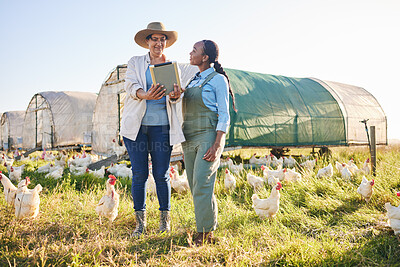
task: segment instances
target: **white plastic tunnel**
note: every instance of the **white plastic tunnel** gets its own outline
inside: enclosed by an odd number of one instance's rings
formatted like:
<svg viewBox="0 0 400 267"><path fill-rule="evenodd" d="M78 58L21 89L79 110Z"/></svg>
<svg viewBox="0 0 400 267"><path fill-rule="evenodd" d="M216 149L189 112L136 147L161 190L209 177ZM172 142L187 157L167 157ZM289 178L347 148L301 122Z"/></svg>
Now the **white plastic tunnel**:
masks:
<svg viewBox="0 0 400 267"><path fill-rule="evenodd" d="M94 107L97 96L96 93L68 91L48 91L35 94L32 98L26 110L25 115L23 135L23 149L39 148L46 149L58 147L85 145L91 145L91 141L90 134L92 130L92 119Z"/></svg>

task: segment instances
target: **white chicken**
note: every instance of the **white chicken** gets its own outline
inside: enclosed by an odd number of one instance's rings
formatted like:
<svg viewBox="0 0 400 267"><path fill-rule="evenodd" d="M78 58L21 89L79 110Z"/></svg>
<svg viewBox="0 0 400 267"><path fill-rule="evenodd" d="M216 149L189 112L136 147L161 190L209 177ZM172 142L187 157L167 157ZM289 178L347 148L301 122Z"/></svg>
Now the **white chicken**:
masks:
<svg viewBox="0 0 400 267"><path fill-rule="evenodd" d="M387 211L388 225L394 230L394 234L400 234L400 204L398 207L394 206L392 206L389 202L384 204ZM395 193L400 197L400 192Z"/></svg>
<svg viewBox="0 0 400 267"><path fill-rule="evenodd" d="M300 166L309 171L313 171L314 168L316 164L317 160L318 159L314 159L312 160L307 160L304 162L300 164Z"/></svg>
<svg viewBox="0 0 400 267"><path fill-rule="evenodd" d="M116 141L117 140L113 139L113 147L112 147L114 154L116 154L118 158L122 155L125 154L126 150L125 146L124 145L120 146Z"/></svg>
<svg viewBox="0 0 400 267"><path fill-rule="evenodd" d="M17 189L8 178L9 177L5 176L0 170L0 180L4 188L4 193L5 199L8 205L13 206L14 206L14 203L16 195Z"/></svg>
<svg viewBox="0 0 400 267"><path fill-rule="evenodd" d="M153 197L157 195L156 186L155 180L153 174L150 172L148 176L148 177L146 185L146 190L150 197Z"/></svg>
<svg viewBox="0 0 400 267"><path fill-rule="evenodd" d="M89 169L86 167L85 166L83 167L78 166L78 167L71 164L70 164L69 168L71 173L77 176L84 175L84 174L89 172Z"/></svg>
<svg viewBox="0 0 400 267"><path fill-rule="evenodd" d="M289 169L291 168L285 168L286 171L284 171L284 180L290 182L295 182L301 180L302 177L301 174L295 171L295 168Z"/></svg>
<svg viewBox="0 0 400 267"><path fill-rule="evenodd" d="M354 159L352 158L348 161L347 165L350 166L357 168L358 168L356 164L354 163Z"/></svg>
<svg viewBox="0 0 400 267"><path fill-rule="evenodd" d="M219 168L225 167L229 165L228 164L229 160L232 160L228 157L227 159L223 159L223 158L220 159L220 163Z"/></svg>
<svg viewBox="0 0 400 267"><path fill-rule="evenodd" d="M365 175L369 175L371 173L370 164L370 160L371 159L367 158L363 165L363 166L359 171Z"/></svg>
<svg viewBox="0 0 400 267"><path fill-rule="evenodd" d="M224 185L226 190L231 191L229 190L234 190L236 187L236 179L230 172L228 168L226 168L225 171Z"/></svg>
<svg viewBox="0 0 400 267"><path fill-rule="evenodd" d="M353 175L357 174L359 171L358 166L355 164L353 159L351 158L348 163L347 166L347 167L352 174Z"/></svg>
<svg viewBox="0 0 400 267"><path fill-rule="evenodd" d="M132 178L133 174L131 168L130 168L125 165L120 164L119 166L120 166L117 170L117 176L120 177L127 177Z"/></svg>
<svg viewBox="0 0 400 267"><path fill-rule="evenodd" d="M255 152L249 160L250 165L251 164L262 165L260 164L265 164L266 162L266 158L264 157L257 158L256 155L256 154Z"/></svg>
<svg viewBox="0 0 400 267"><path fill-rule="evenodd" d="M180 194L187 192L190 188L189 189L189 184L187 179L186 170L183 171L182 175L179 175L178 171L176 170L172 167L170 167L170 174L169 172L171 186L174 190Z"/></svg>
<svg viewBox="0 0 400 267"><path fill-rule="evenodd" d="M316 176L318 178L327 177L329 178L333 176L333 167L331 163L329 163L328 166L325 167L320 169L319 171L318 169L318 172Z"/></svg>
<svg viewBox="0 0 400 267"><path fill-rule="evenodd" d="M109 168L108 166L107 172L108 172L116 176L117 177L127 177L132 178L133 174L131 168L128 168L126 164L111 164Z"/></svg>
<svg viewBox="0 0 400 267"><path fill-rule="evenodd" d="M339 173L341 173L344 167L348 165L345 163L341 163L337 161L335 162L335 166Z"/></svg>
<svg viewBox="0 0 400 267"><path fill-rule="evenodd" d="M365 176L363 176L362 181L357 190L357 194L358 193L364 198L366 202L369 202L373 192L374 180L368 181Z"/></svg>
<svg viewBox="0 0 400 267"><path fill-rule="evenodd" d="M272 155L272 159L270 163L270 166L274 168L280 169L283 168L283 157L282 157L278 159L277 158L276 156Z"/></svg>
<svg viewBox="0 0 400 267"><path fill-rule="evenodd" d="M51 172L55 171L59 169L63 169L65 168L57 165L51 164L50 163L50 167L49 172Z"/></svg>
<svg viewBox="0 0 400 267"><path fill-rule="evenodd" d="M261 159L265 162L262 163L267 167L270 167L271 165L272 159L274 155L272 154L267 154L269 155L264 155L266 156Z"/></svg>
<svg viewBox="0 0 400 267"><path fill-rule="evenodd" d="M100 178L104 178L105 172L105 166L103 166L98 170L90 170L90 169L88 170L89 174L91 174L95 177Z"/></svg>
<svg viewBox="0 0 400 267"><path fill-rule="evenodd" d="M44 149L40 157L40 159L44 160L45 158L46 153L46 149Z"/></svg>
<svg viewBox="0 0 400 267"><path fill-rule="evenodd" d="M265 181L262 177L259 177L250 173L247 173L247 180L248 182L254 189L255 190L261 189L264 185Z"/></svg>
<svg viewBox="0 0 400 267"><path fill-rule="evenodd" d="M2 157L2 162L4 165L5 166L12 166L14 162L14 159L12 158L8 158L7 155L6 156L3 152Z"/></svg>
<svg viewBox="0 0 400 267"><path fill-rule="evenodd" d="M282 187L281 183L279 181L272 189L270 196L266 199L261 199L256 195L258 194L253 194L252 199L253 203L253 207L257 215L262 219L267 218L271 218L275 216L279 209L280 194L279 191Z"/></svg>
<svg viewBox="0 0 400 267"><path fill-rule="evenodd" d="M266 165L262 165L261 168L263 172L263 177L267 179L267 181L268 185L272 186L272 187L276 185L280 180L280 179L274 176L272 172L268 176L269 172L269 171L273 171L267 166Z"/></svg>
<svg viewBox="0 0 400 267"><path fill-rule="evenodd" d="M66 152L62 152L61 154L56 157L55 161L55 165L58 166L65 168L63 167L65 167L68 156L67 156Z"/></svg>
<svg viewBox="0 0 400 267"><path fill-rule="evenodd" d="M30 183L29 177L27 177L18 184L18 188L16 193L15 204L15 215L17 219L28 218L34 218L38 215L39 211L40 199L39 194L42 190L42 186L39 184L33 189L28 189L27 187Z"/></svg>
<svg viewBox="0 0 400 267"><path fill-rule="evenodd" d="M309 159L310 157L311 156L306 156L302 154L300 154L300 160L302 163Z"/></svg>
<svg viewBox="0 0 400 267"><path fill-rule="evenodd" d="M285 178L285 174L287 171L287 170L285 167L284 169L274 170L269 170L268 169L266 178L268 178L272 176L279 179L281 181L283 181Z"/></svg>
<svg viewBox="0 0 400 267"><path fill-rule="evenodd" d="M296 165L296 161L290 154L289 158L285 157L283 157L283 166L289 168L294 168Z"/></svg>
<svg viewBox="0 0 400 267"><path fill-rule="evenodd" d="M341 171L341 177L346 180L349 181L350 181L351 177L352 177L352 174L348 168L349 167L344 164L343 165L343 169Z"/></svg>
<svg viewBox="0 0 400 267"><path fill-rule="evenodd" d="M269 186L270 185L272 187L274 187L280 180L280 179L273 176L271 176L267 178L267 182Z"/></svg>
<svg viewBox="0 0 400 267"><path fill-rule="evenodd" d="M182 168L182 166L180 162L176 163L174 165L170 165L170 168L172 168L177 171L181 170Z"/></svg>
<svg viewBox="0 0 400 267"><path fill-rule="evenodd" d="M64 169L63 167L59 167L55 169L50 170L52 171L48 173L45 175L45 179L46 178L60 179L62 177Z"/></svg>
<svg viewBox="0 0 400 267"><path fill-rule="evenodd" d="M42 158L46 161L51 161L55 160L56 157L54 156L52 152L48 152L50 153L45 153L44 158Z"/></svg>
<svg viewBox="0 0 400 267"><path fill-rule="evenodd" d="M5 162L4 163L3 165L6 167L8 173L10 174L11 170L11 166L13 165L10 165Z"/></svg>
<svg viewBox="0 0 400 267"><path fill-rule="evenodd" d="M22 173L24 169L25 164L23 165L22 165L18 167L11 166L10 169L9 178L12 180L17 181L19 182L21 178Z"/></svg>
<svg viewBox="0 0 400 267"><path fill-rule="evenodd" d="M99 216L99 222L101 226L101 218L102 216L107 218L110 222L110 224L114 221L118 214L119 200L119 195L116 191L115 189L116 177L113 175L108 175L109 178L106 183L106 193L100 200L95 209L95 210Z"/></svg>
<svg viewBox="0 0 400 267"><path fill-rule="evenodd" d="M228 167L234 174L238 174L242 171L244 170L243 163L241 163L237 165L235 165L231 159L229 160L228 161Z"/></svg>
<svg viewBox="0 0 400 267"><path fill-rule="evenodd" d="M87 167L92 161L91 157L85 153L85 150L82 156L83 157L77 157L73 156L72 159L71 164L80 167Z"/></svg>
<svg viewBox="0 0 400 267"><path fill-rule="evenodd" d="M37 172L40 173L48 173L50 171L50 167L51 163L49 163L40 167L38 167Z"/></svg>
<svg viewBox="0 0 400 267"><path fill-rule="evenodd" d="M261 170L263 171L263 175L264 177L268 177L268 171L272 170L266 165L261 165Z"/></svg>
<svg viewBox="0 0 400 267"><path fill-rule="evenodd" d="M117 177L119 177L115 174L117 171L117 170L122 164L118 165L119 164L110 163L112 164L108 167L106 171L111 174L112 174ZM126 164L123 164L123 165L127 166L126 165Z"/></svg>

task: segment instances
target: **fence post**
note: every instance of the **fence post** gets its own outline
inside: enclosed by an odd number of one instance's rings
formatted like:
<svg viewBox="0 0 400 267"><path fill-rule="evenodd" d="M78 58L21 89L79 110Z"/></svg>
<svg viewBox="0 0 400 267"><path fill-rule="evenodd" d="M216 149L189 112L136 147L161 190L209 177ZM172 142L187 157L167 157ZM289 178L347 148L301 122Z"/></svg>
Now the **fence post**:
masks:
<svg viewBox="0 0 400 267"><path fill-rule="evenodd" d="M376 176L376 141L375 126L370 126L371 141L371 145L370 152L371 156L372 172L373 176Z"/></svg>

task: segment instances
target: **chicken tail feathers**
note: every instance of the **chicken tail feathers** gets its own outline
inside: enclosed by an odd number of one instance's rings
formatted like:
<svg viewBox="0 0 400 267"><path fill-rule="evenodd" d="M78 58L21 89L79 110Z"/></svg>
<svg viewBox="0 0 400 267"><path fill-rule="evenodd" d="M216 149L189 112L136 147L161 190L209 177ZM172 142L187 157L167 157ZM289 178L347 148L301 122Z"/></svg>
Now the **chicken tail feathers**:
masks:
<svg viewBox="0 0 400 267"><path fill-rule="evenodd" d="M39 193L41 192L43 188L41 188L43 187L39 184L35 186L34 191L34 192Z"/></svg>

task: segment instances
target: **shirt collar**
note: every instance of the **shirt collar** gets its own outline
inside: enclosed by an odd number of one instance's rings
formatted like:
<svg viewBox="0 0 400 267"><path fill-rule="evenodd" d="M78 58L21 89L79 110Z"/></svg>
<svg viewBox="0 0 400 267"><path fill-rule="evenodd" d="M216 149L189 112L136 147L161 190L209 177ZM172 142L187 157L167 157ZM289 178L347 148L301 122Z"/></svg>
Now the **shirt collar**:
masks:
<svg viewBox="0 0 400 267"><path fill-rule="evenodd" d="M149 52L145 55L147 57L145 57L147 64L150 64L150 52ZM168 59L165 55L164 53L163 56L165 60L165 62L167 62L172 61Z"/></svg>
<svg viewBox="0 0 400 267"><path fill-rule="evenodd" d="M213 67L211 67L206 70L202 72L201 71L199 76L203 79L205 78L214 71Z"/></svg>

